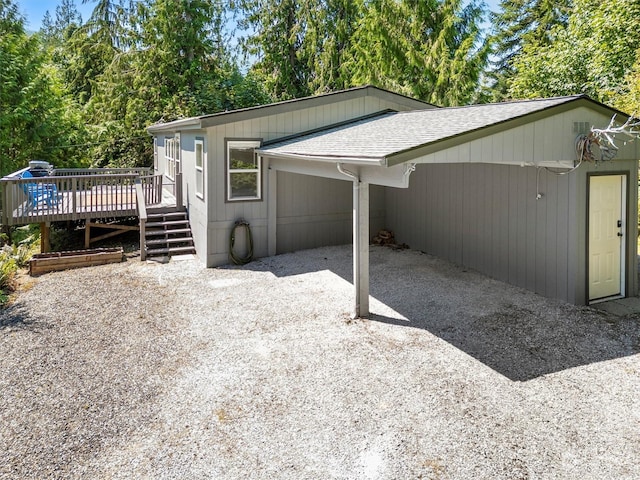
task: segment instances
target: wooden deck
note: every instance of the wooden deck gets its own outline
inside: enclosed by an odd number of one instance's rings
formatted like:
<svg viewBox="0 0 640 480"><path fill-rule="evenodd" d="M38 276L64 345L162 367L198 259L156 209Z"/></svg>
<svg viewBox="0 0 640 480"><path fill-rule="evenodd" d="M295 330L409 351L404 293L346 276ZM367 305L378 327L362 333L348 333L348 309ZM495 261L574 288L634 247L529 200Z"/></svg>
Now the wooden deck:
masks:
<svg viewBox="0 0 640 480"><path fill-rule="evenodd" d="M21 171L1 179L3 202L3 225L19 225L58 221L138 216L138 200L135 185L141 183L144 202L148 209L176 207L175 197L162 187L162 176L144 175L147 171L109 171L94 169L90 170L65 170L62 174L36 178L21 178Z"/></svg>

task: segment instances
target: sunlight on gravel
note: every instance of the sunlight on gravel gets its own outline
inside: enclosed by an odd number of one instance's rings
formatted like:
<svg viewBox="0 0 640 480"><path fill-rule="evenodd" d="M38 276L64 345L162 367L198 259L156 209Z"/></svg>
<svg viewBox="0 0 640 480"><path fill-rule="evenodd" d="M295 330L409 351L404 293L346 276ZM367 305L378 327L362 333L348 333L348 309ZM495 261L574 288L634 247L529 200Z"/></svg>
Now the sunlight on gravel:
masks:
<svg viewBox="0 0 640 480"><path fill-rule="evenodd" d="M316 249L258 260L243 267L203 268L195 259L160 263L136 261L45 275L0 314L0 478L327 479L500 479L531 478L630 479L640 477L640 325L637 318L619 318L591 309L552 301L418 252L371 248L371 319L352 319L351 248L347 246Z"/></svg>

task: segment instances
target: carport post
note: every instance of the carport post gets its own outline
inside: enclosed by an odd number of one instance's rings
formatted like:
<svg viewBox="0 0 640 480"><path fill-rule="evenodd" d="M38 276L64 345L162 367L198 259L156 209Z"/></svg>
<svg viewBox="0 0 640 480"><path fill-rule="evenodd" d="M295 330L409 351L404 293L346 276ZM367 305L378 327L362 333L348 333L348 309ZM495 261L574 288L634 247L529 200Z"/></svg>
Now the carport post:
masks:
<svg viewBox="0 0 640 480"><path fill-rule="evenodd" d="M355 310L354 314L355 318L365 318L369 316L369 184L361 182L357 178L353 183L353 278L355 290Z"/></svg>

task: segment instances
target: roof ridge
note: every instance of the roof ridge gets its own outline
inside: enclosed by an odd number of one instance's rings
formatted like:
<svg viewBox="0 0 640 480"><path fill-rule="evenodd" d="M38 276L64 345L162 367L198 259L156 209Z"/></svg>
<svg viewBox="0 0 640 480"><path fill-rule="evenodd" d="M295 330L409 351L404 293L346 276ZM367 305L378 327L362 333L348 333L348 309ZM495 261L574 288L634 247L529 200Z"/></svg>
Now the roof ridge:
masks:
<svg viewBox="0 0 640 480"><path fill-rule="evenodd" d="M584 98L593 101L588 95L584 94L574 94L576 95L558 96L545 98L525 99L521 99L502 102L478 103L474 104L443 107L436 109L413 110L397 112L400 114L408 114L423 111L430 111L455 110L482 107L497 107L510 105L558 100L564 100L564 103Z"/></svg>

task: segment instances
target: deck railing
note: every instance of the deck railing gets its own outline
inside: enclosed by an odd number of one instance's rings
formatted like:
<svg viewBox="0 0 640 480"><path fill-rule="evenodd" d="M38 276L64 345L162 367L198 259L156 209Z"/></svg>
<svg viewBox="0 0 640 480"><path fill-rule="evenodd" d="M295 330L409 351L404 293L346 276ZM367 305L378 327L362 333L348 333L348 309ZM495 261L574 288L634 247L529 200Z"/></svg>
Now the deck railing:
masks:
<svg viewBox="0 0 640 480"><path fill-rule="evenodd" d="M160 204L162 196L161 176L141 176L140 172L118 173L97 173L104 170L93 171L87 174L87 168L78 175L70 175L63 170L63 174L45 177L20 178L24 169L1 179L3 200L2 219L4 225L15 225L53 221L106 218L117 216L137 216L137 208L135 184L138 178L142 187L147 205ZM148 169L139 170L148 173Z"/></svg>
<svg viewBox="0 0 640 480"><path fill-rule="evenodd" d="M147 167L135 167L133 168L94 168L76 169L72 168L68 169L55 169L50 173L54 176L69 176L92 175L119 174L135 174L143 176L147 176L152 173L152 169Z"/></svg>

